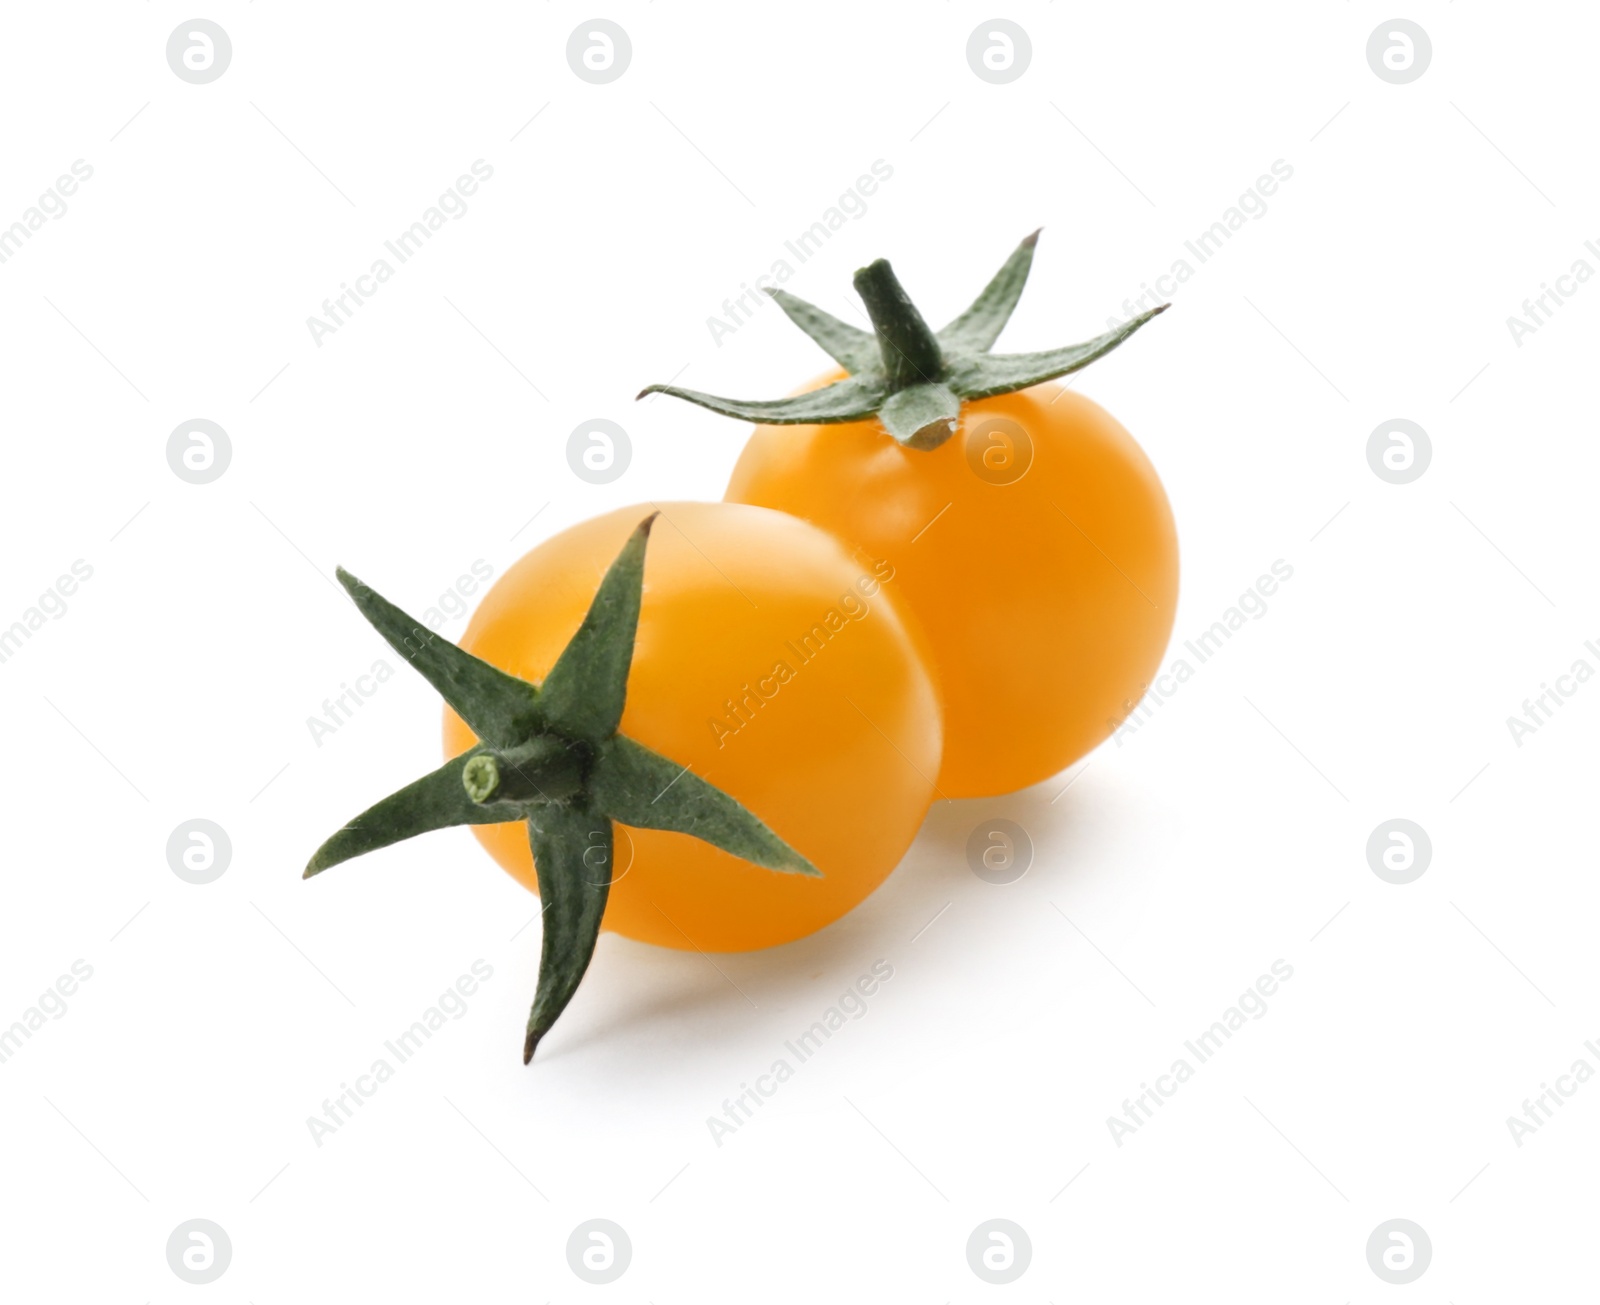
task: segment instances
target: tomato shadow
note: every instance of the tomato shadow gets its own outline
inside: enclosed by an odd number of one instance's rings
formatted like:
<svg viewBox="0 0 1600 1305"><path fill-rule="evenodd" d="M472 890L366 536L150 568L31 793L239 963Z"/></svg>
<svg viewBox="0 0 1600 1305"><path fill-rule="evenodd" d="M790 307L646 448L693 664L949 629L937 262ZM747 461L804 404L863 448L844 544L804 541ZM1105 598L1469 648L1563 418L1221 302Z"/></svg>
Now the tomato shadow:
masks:
<svg viewBox="0 0 1600 1305"><path fill-rule="evenodd" d="M742 953L708 953L659 947L604 933L590 972L567 1014L541 1046L538 1059L551 1065L593 1057L636 1068L642 1060L668 1072L672 1064L746 1046L758 1058L773 1050L771 1029L775 1012L811 1021L877 960L912 958L924 936L940 931L939 948L961 950L963 935L991 930L996 917L1019 910L1049 910L1048 895L1083 869L1092 852L1083 828L1090 790L1076 785L1081 768L1029 789L1003 797L937 801L901 862L881 886L856 909L813 935L777 947Z"/></svg>

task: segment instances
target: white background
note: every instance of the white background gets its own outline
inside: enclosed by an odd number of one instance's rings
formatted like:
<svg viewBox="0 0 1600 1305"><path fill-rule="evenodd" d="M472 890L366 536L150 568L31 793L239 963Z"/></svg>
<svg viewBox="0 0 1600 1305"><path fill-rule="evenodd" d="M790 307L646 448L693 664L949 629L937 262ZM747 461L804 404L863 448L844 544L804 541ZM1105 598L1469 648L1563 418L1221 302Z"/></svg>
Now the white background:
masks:
<svg viewBox="0 0 1600 1305"><path fill-rule="evenodd" d="M94 975L1 1069L0 1296L23 1301L514 1301L1111 1300L1550 1301L1590 1295L1600 1083L1588 1083L1519 1148L1505 1122L1598 1040L1592 682L1519 748L1505 722L1600 637L1593 573L1594 371L1600 292L1591 282L1518 347L1505 322L1600 236L1593 144L1595 13L1578 6L1415 3L1433 63L1409 86L1380 80L1365 50L1388 5L1009 5L1034 51L1020 80L988 85L964 56L990 5L612 5L634 53L619 81L581 82L564 55L581 6L212 5L234 51L220 80L188 85L165 62L167 36L192 10L156 4L10 7L0 57L0 224L15 222L79 158L94 175L0 270L5 468L0 625L8 625L80 557L94 575L0 670L9 840L0 910L0 1024L9 1024L80 957ZM783 950L715 959L604 937L585 986L529 1070L517 1055L539 954L536 902L455 830L301 883L306 855L348 815L437 763L437 696L404 671L318 748L305 719L386 651L328 579L342 561L412 610L427 608L480 558L498 573L536 541L601 510L650 499L719 497L746 429L682 404L631 401L649 380L775 397L826 361L772 309L715 345L705 323L880 158L894 175L788 287L848 317L850 272L887 254L932 320L957 312L1027 230L1044 226L1034 278L1001 348L1036 349L1088 338L1281 158L1294 176L1174 297L1174 310L1074 383L1116 413L1150 452L1172 497L1184 555L1177 639L1194 638L1279 558L1294 579L1141 729L1050 784L1000 800L937 804L904 865L852 916ZM320 1148L305 1123L479 957L495 972L455 1021ZM748 1125L716 1146L707 1119L880 958L895 977ZM319 348L305 322L479 158L495 170L469 207ZM1116 1145L1106 1122L1280 957L1294 978L1136 1134ZM567 469L566 436L593 416L623 423L635 455L620 481L591 487ZM633 1263L613 1286L588 1286L567 1268L568 1233L595 1216L627 1229ZM969 871L967 835L993 815L1031 832L1034 866L1006 888ZM1385 884L1366 863L1368 834L1396 815L1429 831L1433 863L1414 884ZM193 816L221 823L234 844L228 872L196 887L168 869L167 835ZM167 1268L167 1236L191 1217L221 1224L234 1247L226 1275L196 1288ZM166 465L169 432L197 416L227 430L233 462L211 485L184 484ZM1368 434L1394 416L1421 423L1434 447L1425 475L1395 487L1368 468ZM1413 1285L1389 1286L1367 1266L1368 1234L1395 1217L1428 1231L1433 1263ZM968 1269L967 1236L991 1217L1026 1229L1032 1264L1004 1289Z"/></svg>

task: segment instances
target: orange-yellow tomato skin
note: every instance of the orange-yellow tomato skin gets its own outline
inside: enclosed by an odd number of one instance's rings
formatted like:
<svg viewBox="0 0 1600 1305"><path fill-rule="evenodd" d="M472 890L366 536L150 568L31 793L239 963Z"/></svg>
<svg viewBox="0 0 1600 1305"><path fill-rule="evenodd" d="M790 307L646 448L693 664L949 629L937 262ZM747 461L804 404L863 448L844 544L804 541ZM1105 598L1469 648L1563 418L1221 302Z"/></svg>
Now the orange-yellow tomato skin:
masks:
<svg viewBox="0 0 1600 1305"><path fill-rule="evenodd" d="M945 706L945 749L938 785L940 797L999 795L1042 781L1087 753L1111 734L1154 677L1171 633L1178 589L1178 543L1170 506L1150 461L1124 428L1096 403L1052 384L964 404L957 434L932 452L904 448L873 421L837 425L757 427L733 473L726 499L791 512L892 563L898 589L926 634Z"/></svg>
<svg viewBox="0 0 1600 1305"><path fill-rule="evenodd" d="M726 503L668 503L622 509L574 526L535 548L507 571L485 596L460 643L478 657L533 682L542 681L587 611L602 575L641 518L660 507L647 552L641 612L621 731L730 793L823 872L821 880L759 868L686 835L616 826L615 875L603 927L655 945L711 951L748 950L802 938L846 913L872 892L899 862L928 810L940 761L942 712L919 637L864 554L854 558L840 540L780 512ZM533 892L537 883L524 824L475 826L477 837L503 867ZM456 756L476 742L468 727L446 709L445 755Z"/></svg>

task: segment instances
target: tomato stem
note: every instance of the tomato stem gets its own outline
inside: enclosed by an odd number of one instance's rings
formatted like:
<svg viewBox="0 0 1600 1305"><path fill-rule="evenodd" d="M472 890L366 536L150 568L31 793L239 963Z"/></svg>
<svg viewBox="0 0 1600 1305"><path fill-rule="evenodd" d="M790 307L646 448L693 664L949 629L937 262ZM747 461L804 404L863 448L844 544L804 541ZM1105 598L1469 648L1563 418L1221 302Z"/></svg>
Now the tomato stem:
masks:
<svg viewBox="0 0 1600 1305"><path fill-rule="evenodd" d="M879 345L887 389L891 395L914 385L938 381L942 378L943 356L938 340L895 275L889 262L881 258L854 273L853 282L867 309Z"/></svg>

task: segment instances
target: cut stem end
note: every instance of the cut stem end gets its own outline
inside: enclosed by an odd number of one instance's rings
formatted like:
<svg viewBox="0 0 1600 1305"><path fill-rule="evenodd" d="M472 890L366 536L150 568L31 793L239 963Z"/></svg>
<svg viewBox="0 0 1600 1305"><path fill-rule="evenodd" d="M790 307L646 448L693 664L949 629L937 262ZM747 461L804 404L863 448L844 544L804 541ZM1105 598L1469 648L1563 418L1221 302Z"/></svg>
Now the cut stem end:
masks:
<svg viewBox="0 0 1600 1305"><path fill-rule="evenodd" d="M491 754L480 754L469 761L463 771L463 785L469 797L476 803L483 803L492 798L500 785L500 771L496 760Z"/></svg>

